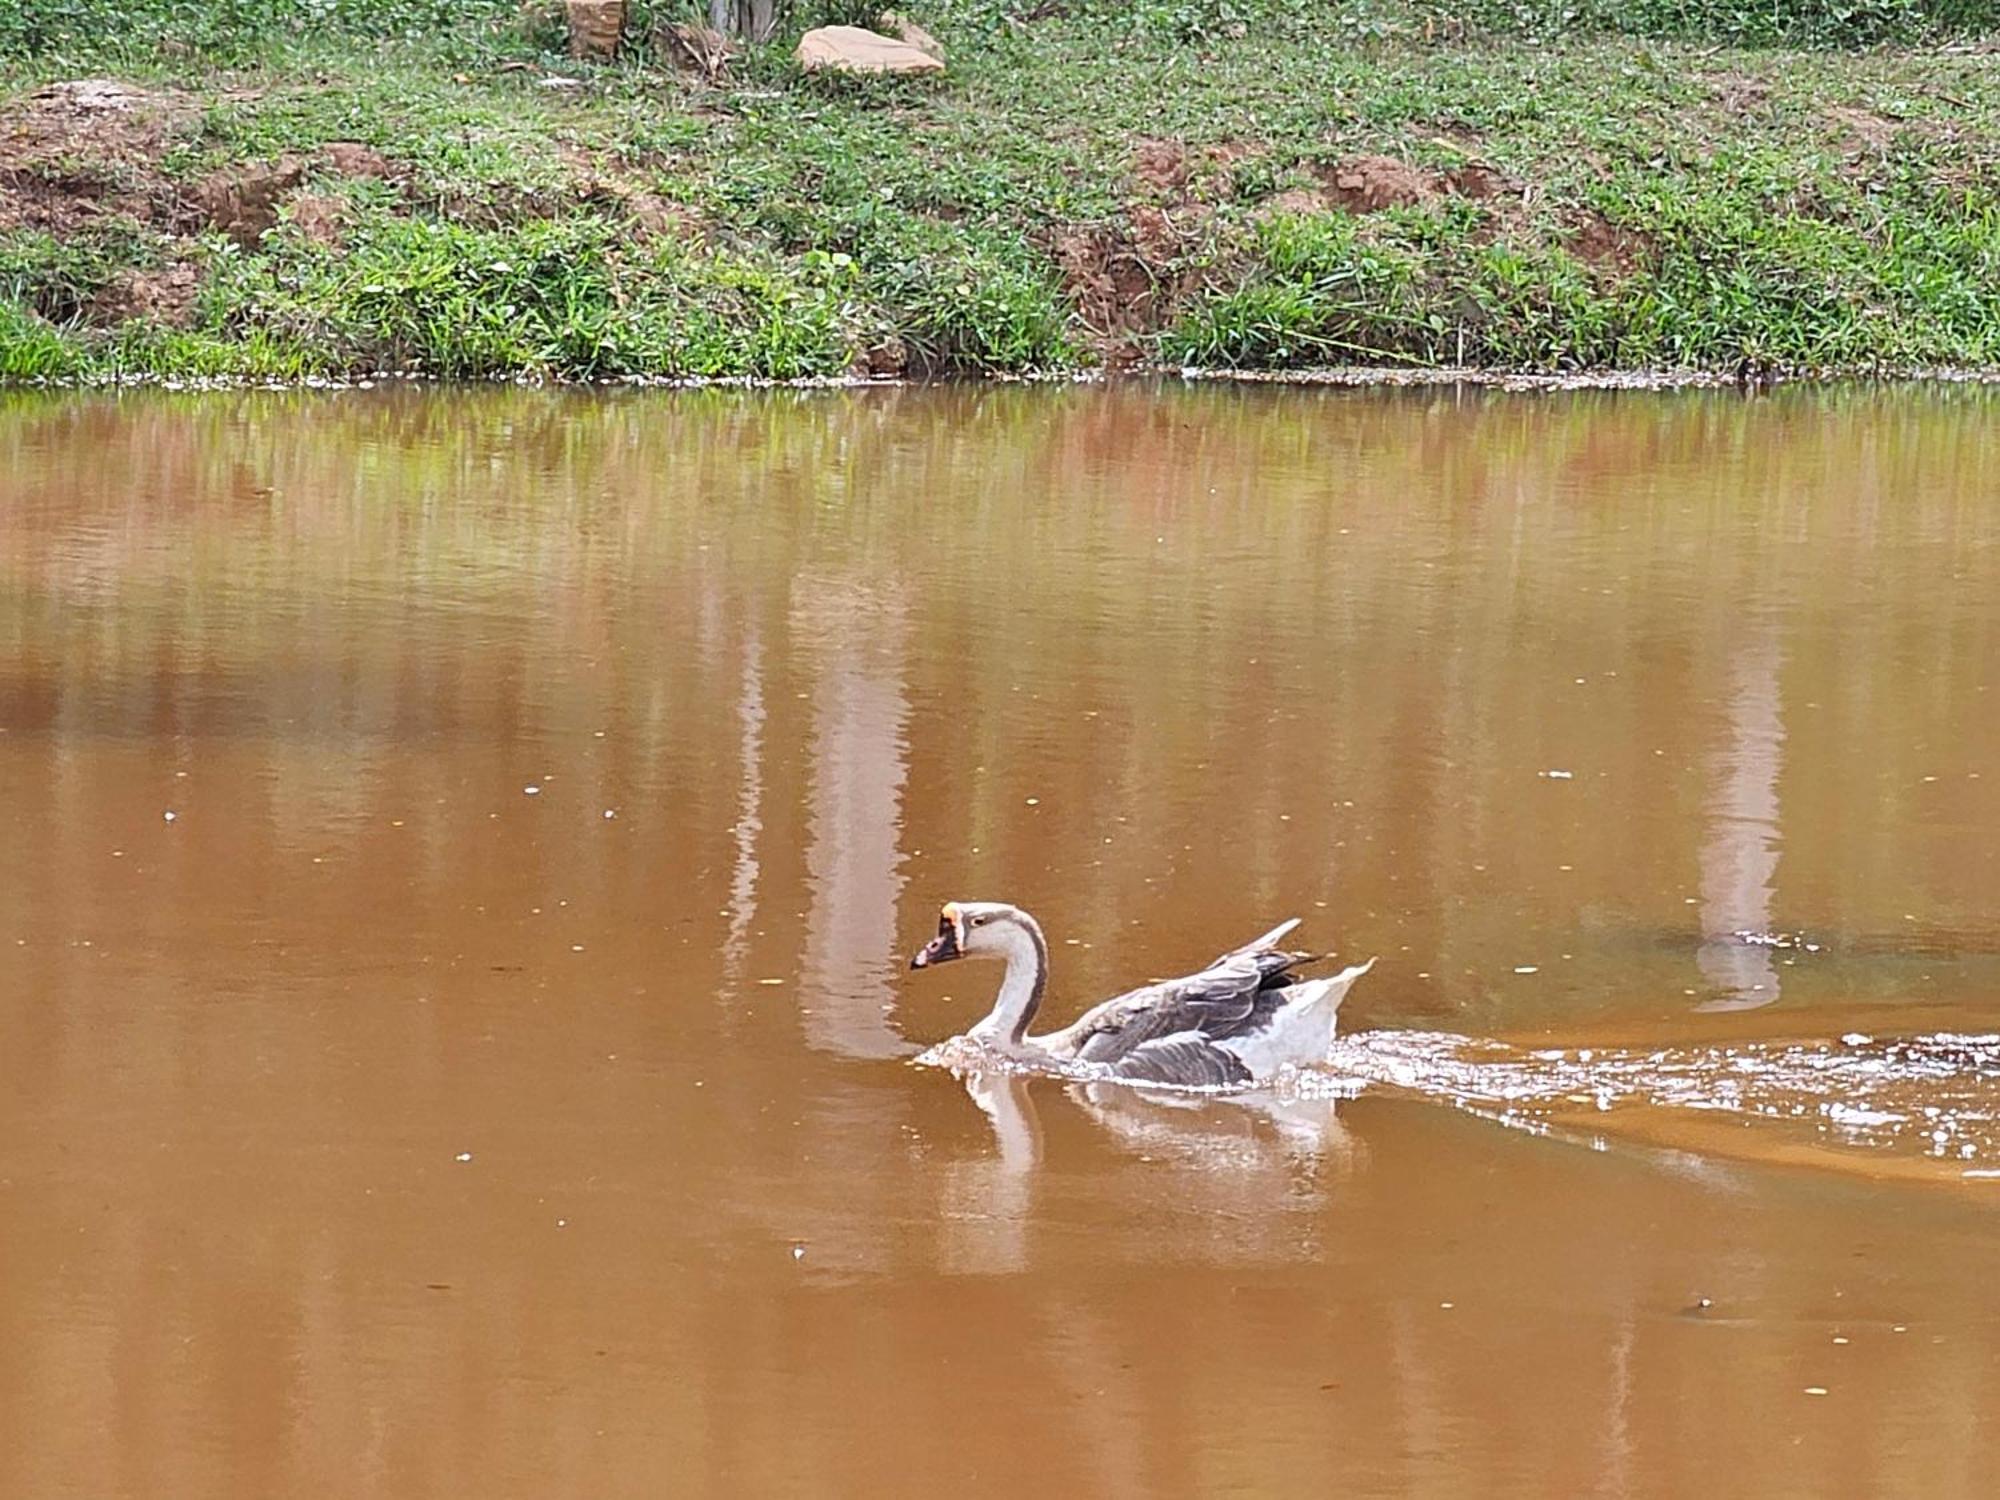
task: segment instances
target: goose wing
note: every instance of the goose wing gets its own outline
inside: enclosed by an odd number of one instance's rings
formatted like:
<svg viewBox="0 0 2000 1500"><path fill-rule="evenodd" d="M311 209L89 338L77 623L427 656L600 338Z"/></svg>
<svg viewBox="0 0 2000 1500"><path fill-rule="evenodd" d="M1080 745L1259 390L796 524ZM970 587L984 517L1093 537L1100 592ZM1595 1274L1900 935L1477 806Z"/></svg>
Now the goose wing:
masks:
<svg viewBox="0 0 2000 1500"><path fill-rule="evenodd" d="M1221 1052L1211 1064L1195 1065L1188 1056L1190 1046L1213 1050L1212 1044L1254 1026L1277 1005L1277 994L1289 980L1289 970L1313 956L1276 949L1275 944L1297 925L1296 919L1244 946L1223 955L1195 974L1135 989L1097 1006L1050 1041L1079 1061L1113 1064L1126 1076L1151 1077L1151 1065L1176 1074L1205 1067L1226 1068L1239 1066L1231 1055ZM1237 1078L1194 1079L1162 1076L1160 1082L1233 1082Z"/></svg>

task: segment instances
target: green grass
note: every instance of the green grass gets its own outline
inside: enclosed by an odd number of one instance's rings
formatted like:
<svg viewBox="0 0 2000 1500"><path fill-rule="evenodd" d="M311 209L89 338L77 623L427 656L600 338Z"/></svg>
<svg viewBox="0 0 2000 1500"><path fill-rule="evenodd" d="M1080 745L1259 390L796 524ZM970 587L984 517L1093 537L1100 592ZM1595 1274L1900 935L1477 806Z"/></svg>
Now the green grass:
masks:
<svg viewBox="0 0 2000 1500"><path fill-rule="evenodd" d="M407 368L444 376L833 375L874 358L928 372L1062 371L1116 359L1252 369L1366 362L1534 370L1996 367L2000 351L2000 77L1985 54L1939 43L1995 22L1973 0L1571 0L1478 0L1472 6L1353 0L1306 8L1246 0L1071 4L1022 25L996 0L944 0L921 11L953 57L941 84L828 83L796 77L783 44L748 55L715 87L667 68L646 40L670 0L635 8L627 60L597 68L560 57L560 26L507 0L388 6L383 0L19 0L0 8L0 109L13 110L50 78L116 74L157 90L169 104L139 153L79 136L56 163L0 160L0 380L141 373L286 379ZM304 166L271 231L241 246L202 223L203 186L287 159ZM36 222L15 179L126 183L60 225ZM1384 205L1343 203L1340 181L1365 156L1401 162L1416 187ZM118 294L130 279L192 267L199 291L163 315L134 314ZM325 147L357 141L390 160L388 179L340 177Z"/></svg>
<svg viewBox="0 0 2000 1500"><path fill-rule="evenodd" d="M503 38L531 39L521 24L518 0L11 0L0 8L0 55L120 62L141 67L165 54L214 62L236 62L317 38L343 38L355 43L403 43L468 57L489 50Z"/></svg>
<svg viewBox="0 0 2000 1500"><path fill-rule="evenodd" d="M1541 37L1613 33L1748 45L1858 46L1923 39L1992 25L1991 0L1407 0L1332 0L1310 5L1291 0L1066 0L1034 7L1007 0L936 0L921 8L925 18L962 32L1000 29L1010 16L1054 13L1126 38L1183 43L1235 38L1239 32L1381 36L1424 27L1436 31ZM238 61L312 37L440 45L458 56L474 56L514 42L560 43L560 27L533 9L524 22L519 0L13 0L0 11L0 54L146 57L165 47L211 60ZM869 0L796 0L789 8L790 31L821 24L865 24L881 8ZM629 32L643 37L657 18L698 17L706 7L674 0L635 0Z"/></svg>
<svg viewBox="0 0 2000 1500"><path fill-rule="evenodd" d="M200 329L225 342L262 340L269 349L310 350L326 370L409 369L444 378L486 378L522 373L596 379L642 374L710 376L746 374L782 379L839 373L847 366L849 340L843 319L852 266L822 255L786 267L761 256L690 253L669 244L632 248L614 221L588 214L486 229L378 213L366 217L337 251L279 230L259 256L224 250L200 310Z"/></svg>
<svg viewBox="0 0 2000 1500"><path fill-rule="evenodd" d="M84 352L70 335L6 297L0 294L0 381L19 382L68 379L83 374L87 366Z"/></svg>

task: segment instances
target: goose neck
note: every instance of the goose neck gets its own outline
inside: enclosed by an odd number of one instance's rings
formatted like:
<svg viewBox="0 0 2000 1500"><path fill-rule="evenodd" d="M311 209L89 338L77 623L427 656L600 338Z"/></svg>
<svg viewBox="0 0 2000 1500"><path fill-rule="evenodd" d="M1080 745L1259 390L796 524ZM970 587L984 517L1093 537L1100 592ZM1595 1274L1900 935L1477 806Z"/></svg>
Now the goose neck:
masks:
<svg viewBox="0 0 2000 1500"><path fill-rule="evenodd" d="M1007 920L1003 951L1007 966L993 1010L974 1030L982 1039L1000 1042L1015 1049L1023 1045L1045 994L1048 978L1048 956L1045 940L1033 919L1023 915Z"/></svg>

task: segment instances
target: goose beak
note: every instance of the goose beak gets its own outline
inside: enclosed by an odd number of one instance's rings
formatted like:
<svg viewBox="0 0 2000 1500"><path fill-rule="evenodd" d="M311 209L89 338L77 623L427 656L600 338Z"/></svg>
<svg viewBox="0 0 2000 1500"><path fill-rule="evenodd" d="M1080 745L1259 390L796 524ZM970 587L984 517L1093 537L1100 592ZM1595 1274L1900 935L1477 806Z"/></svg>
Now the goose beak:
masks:
<svg viewBox="0 0 2000 1500"><path fill-rule="evenodd" d="M958 946L956 932L947 926L910 959L910 969L917 970L962 957L962 952Z"/></svg>
<svg viewBox="0 0 2000 1500"><path fill-rule="evenodd" d="M910 960L910 969L916 970L962 957L962 919L957 903L949 903L942 908L936 936Z"/></svg>

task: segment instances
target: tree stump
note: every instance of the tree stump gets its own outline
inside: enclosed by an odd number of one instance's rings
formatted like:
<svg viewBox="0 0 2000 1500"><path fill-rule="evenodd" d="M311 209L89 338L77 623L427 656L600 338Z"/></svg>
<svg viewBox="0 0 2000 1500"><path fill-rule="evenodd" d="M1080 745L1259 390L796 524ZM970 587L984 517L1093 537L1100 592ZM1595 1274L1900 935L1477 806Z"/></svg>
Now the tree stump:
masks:
<svg viewBox="0 0 2000 1500"><path fill-rule="evenodd" d="M570 55L575 58L602 61L611 60L618 51L626 14L626 0L566 0Z"/></svg>

